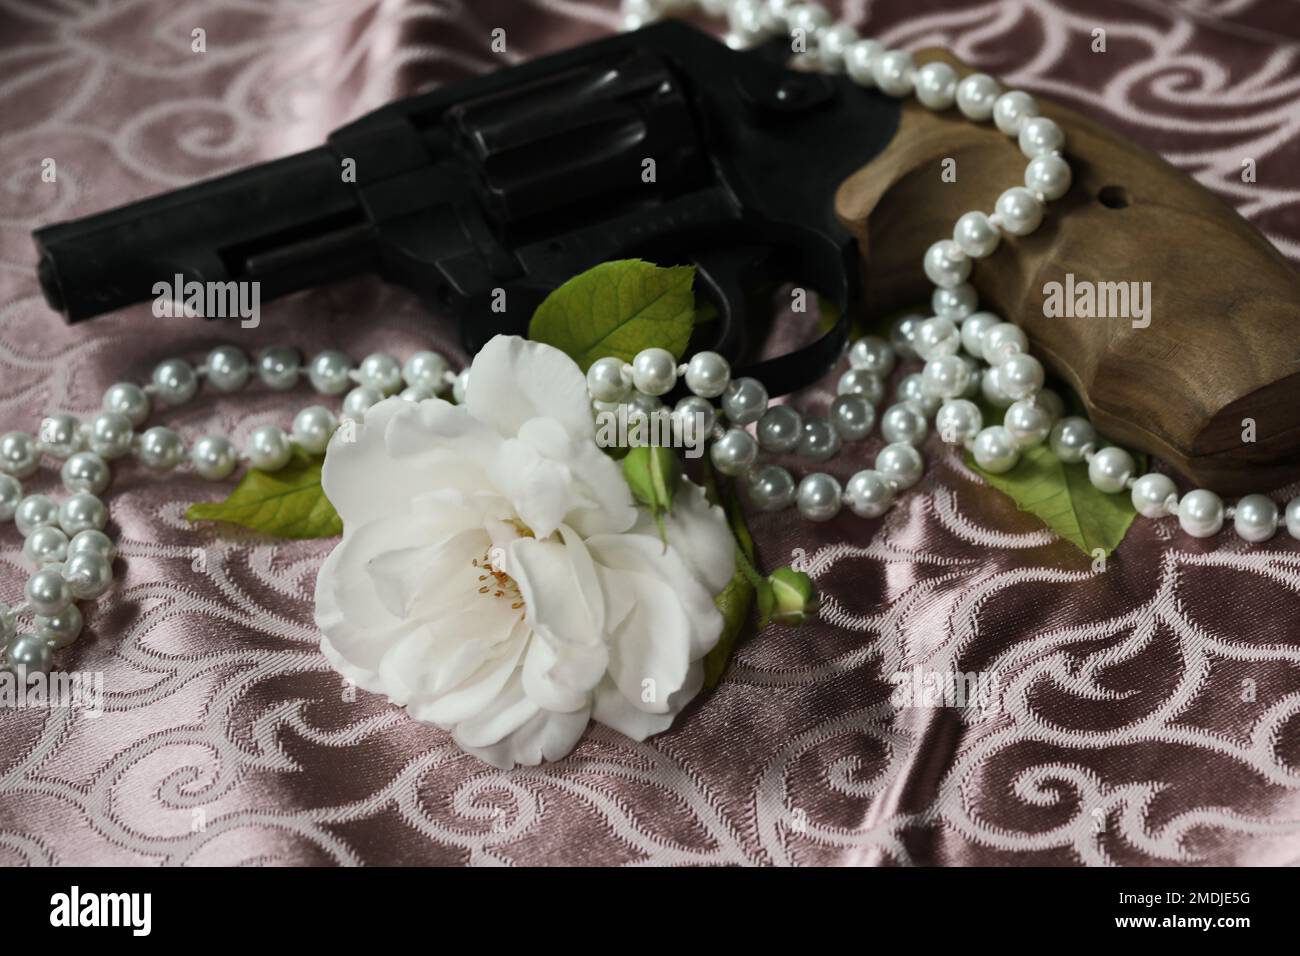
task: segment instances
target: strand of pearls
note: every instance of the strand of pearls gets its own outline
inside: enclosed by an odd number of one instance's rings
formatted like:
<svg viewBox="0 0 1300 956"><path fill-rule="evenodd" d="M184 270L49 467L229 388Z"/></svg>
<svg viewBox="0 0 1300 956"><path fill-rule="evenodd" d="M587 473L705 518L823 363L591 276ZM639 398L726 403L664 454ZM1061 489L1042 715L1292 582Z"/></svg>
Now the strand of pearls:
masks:
<svg viewBox="0 0 1300 956"><path fill-rule="evenodd" d="M36 436L16 431L0 436L0 521L12 520L25 539L22 552L35 569L25 585L23 601L12 607L0 604L0 652L7 667L24 674L50 671L54 651L72 644L82 631L83 617L75 602L100 598L111 587L115 544L104 531L110 514L101 497L111 481L111 462L133 457L152 471L163 473L186 468L209 480L228 478L240 463L261 471L278 471L291 460L294 444L313 454L322 453L343 418L360 422L371 405L394 393L414 402L452 389L460 402L469 373L453 374L445 358L431 350L414 353L403 366L389 354L373 353L355 367L344 353L332 350L319 353L304 370L297 351L283 346L264 349L254 363L237 347L223 346L213 349L198 367L176 357L159 363L147 384L115 383L104 394L101 411L85 422L70 414L54 414L44 419ZM193 399L203 381L219 394L239 391L254 376L272 392L295 388L304 373L317 393L327 396L343 395L341 417L321 404L308 405L294 416L290 431L269 424L252 430L241 454L227 437L216 434L203 435L188 450L178 432L159 424L145 429L155 405L174 408ZM58 468L68 497L57 503L46 494L24 494L22 483L38 471L45 456L63 463ZM30 615L31 627L20 634L19 622Z"/></svg>
<svg viewBox="0 0 1300 956"><path fill-rule="evenodd" d="M711 353L698 354L683 368L692 394L672 414L699 413L717 395L731 427L718 433L710 449L712 463L723 473L745 478L753 504L768 511L794 506L810 521L830 520L847 503L853 512L868 519L884 513L898 492L918 482L925 466L918 447L933 423L942 441L963 445L986 472L1003 473L1017 465L1022 451L1045 442L1064 463L1087 462L1090 484L1108 494L1129 493L1135 509L1148 519L1175 515L1186 533L1202 539L1219 533L1228 519L1241 539L1255 543L1270 539L1283 521L1292 537L1300 538L1300 497L1292 500L1281 517L1277 504L1264 494L1249 494L1230 506L1209 489L1195 489L1180 497L1172 480L1156 471L1138 476L1135 458L1122 447L1105 445L1086 418L1065 416L1062 399L1044 385L1045 372L1020 328L979 307L977 292L968 281L974 261L992 255L1004 235L1026 236L1040 226L1048 203L1065 195L1073 181L1060 125L1041 115L1034 97L1022 91L1004 91L993 77L976 73L959 80L954 68L939 61L917 67L910 54L858 36L851 24L834 24L828 11L814 3L768 0L624 0L624 28L634 30L666 14L699 10L728 17L728 45L742 49L783 33L804 37L810 62L829 72L845 72L855 83L895 97L914 96L935 112L955 109L973 122L990 122L1017 142L1027 161L1023 183L1003 191L990 212L971 210L956 220L952 237L935 241L923 256L924 273L934 285L931 317L911 316L895 322L889 342L869 336L849 348L850 370L840 378L829 420L805 418L788 406L770 407L761 382L742 378L730 383L725 360ZM880 415L880 431L888 443L877 456L874 468L856 473L844 488L828 473L807 474L797 485L786 468L757 464L758 448L824 462L839 451L841 440L863 439L871 430L887 377L899 357L924 359L924 370L902 378L893 404ZM654 412L653 398L671 390L665 354L643 360L662 373L647 390L635 373L647 353L637 356L629 371L614 359L590 384L595 398L616 394L615 381L637 389L631 403L646 413ZM992 406L1005 410L1001 424L986 425L973 397L980 392ZM744 429L754 423L757 439Z"/></svg>

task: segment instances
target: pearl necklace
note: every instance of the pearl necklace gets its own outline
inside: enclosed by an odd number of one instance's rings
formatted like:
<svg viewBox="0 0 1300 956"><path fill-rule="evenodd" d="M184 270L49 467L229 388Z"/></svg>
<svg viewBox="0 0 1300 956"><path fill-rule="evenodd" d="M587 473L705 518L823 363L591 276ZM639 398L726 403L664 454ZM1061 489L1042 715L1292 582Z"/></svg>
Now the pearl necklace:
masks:
<svg viewBox="0 0 1300 956"><path fill-rule="evenodd" d="M1067 193L1072 171L1063 156L1065 134L1055 122L1040 115L1035 99L1023 91L1004 92L993 77L977 73L959 80L953 67L939 61L916 67L910 54L861 38L849 24L832 24L830 13L816 3L773 0L623 0L623 28L633 31L668 13L692 10L728 17L728 45L743 49L785 32L804 39L811 62L896 98L913 94L927 108L940 112L955 107L972 122L992 121L1002 133L1015 138L1028 160L1023 184L1004 191L991 214L973 210L957 219L952 238L936 241L923 256L923 269L936 288L931 298L932 317L909 316L894 323L889 342L868 335L849 348L850 370L840 378L829 420L802 417L788 405L770 407L763 384L753 379L730 381L725 359L712 353L697 354L688 365L674 370L662 355L640 354L630 366L608 365L588 380L594 398L601 402L622 401L621 389L636 386L635 406L645 410L647 397L667 393L679 371L693 393L672 414L704 414L699 402L718 395L731 427L717 434L709 453L717 470L745 480L752 504L766 511L795 506L810 521L830 520L847 504L859 517L876 518L891 506L896 494L919 481L925 464L916 446L927 436L931 416L942 440L968 448L981 469L998 474L1015 467L1022 451L1045 442L1064 463L1087 462L1090 484L1106 494L1129 492L1136 511L1149 519L1176 515L1184 532L1202 538L1217 534L1229 518L1241 539L1256 543L1273 537L1279 525L1279 507L1266 495L1251 493L1229 508L1209 489L1195 489L1179 498L1173 481L1158 472L1137 476L1135 457L1119 446L1105 446L1086 418L1064 417L1061 397L1043 387L1044 371L1019 327L979 308L977 294L967 281L974 260L992 255L1003 235L1028 236L1042 223L1046 204ZM871 469L857 472L844 488L828 473L809 473L797 484L780 465L755 465L759 449L824 461L838 452L842 440L858 440L869 434L884 394L884 379L900 356L925 360L924 371L902 379L893 404L880 415L881 434L887 441ZM971 397L980 392L991 405L1005 409L1002 425L986 425ZM1289 534L1300 539L1300 497L1287 504L1284 521ZM744 428L754 423L757 439Z"/></svg>
<svg viewBox="0 0 1300 956"><path fill-rule="evenodd" d="M1063 417L1063 400L1044 385L1044 372L1020 328L978 308L977 293L967 281L973 261L992 254L1004 233L1023 237L1039 227L1046 203L1065 194L1071 182L1061 129L1022 91L1003 92L994 78L978 73L960 80L946 63L915 67L909 54L863 38L815 4L773 0L698 0L702 11L729 17L728 44L742 48L784 31L801 31L820 65L894 97L913 94L931 110L957 108L972 121L993 121L1029 158L1024 184L1004 191L991 214L973 210L958 219L952 239L939 240L924 254L923 270L935 285L931 317L912 316L895 321L888 340L868 335L852 344L828 419L804 417L788 405L771 405L764 385L752 378L733 379L725 357L702 351L680 366L666 349L644 349L630 364L609 356L590 366L586 380L595 410L695 420L711 438L710 459L719 472L744 481L752 505L772 512L794 506L810 521L827 521L847 506L859 517L877 518L922 477L924 462L917 447L933 424L942 440L967 447L981 468L997 474L1015 466L1022 450L1047 443L1067 463L1087 462L1090 482L1103 493L1129 492L1136 510L1149 519L1175 515L1188 535L1217 535L1228 517L1240 538L1256 543L1274 536L1280 511L1268 496L1252 493L1228 508L1214 492L1198 488L1179 498L1172 480L1157 472L1135 477L1134 457L1118 446L1104 446L1086 418ZM11 608L0 603L0 643L7 666L22 676L50 671L54 651L75 642L84 622L75 602L100 598L112 584L113 541L103 532L109 514L100 496L111 480L110 461L132 455L157 473L185 467L212 481L225 479L242 463L271 472L289 463L293 444L319 455L343 421L361 422L368 407L392 394L415 402L451 390L462 403L469 372L452 373L445 358L432 351L417 352L403 365L390 355L373 353L355 367L341 351L322 351L305 370L320 395L344 395L340 416L317 404L299 410L288 433L273 424L253 430L241 455L224 435L204 435L188 451L178 433L162 425L135 432L148 421L154 402L170 407L192 400L202 380L222 394L239 390L252 378L253 365L239 348L222 345L196 367L177 357L158 364L148 384L117 383L106 390L101 411L87 424L66 413L46 417L36 438L19 431L0 436L0 521L12 519L25 540L23 554L37 567L24 588L25 600ZM845 487L827 473L809 473L797 483L783 466L757 463L759 450L825 461L874 430L888 375L900 357L924 359L924 370L904 377L878 423L886 442L871 468L854 474ZM255 367L259 381L275 392L294 388L304 371L295 349L274 346L261 352ZM44 494L24 495L20 481L36 473L44 455L63 461L60 478L69 495L60 505ZM634 30L666 13L689 10L696 0L624 0L624 26ZM1005 412L1002 425L985 426L971 396L978 394ZM1300 496L1286 507L1285 528L1300 539ZM668 411L661 400L682 378L691 394ZM34 628L20 635L18 622L30 614ZM712 399L718 399L728 427L722 428Z"/></svg>
<svg viewBox="0 0 1300 956"><path fill-rule="evenodd" d="M176 406L192 400L204 379L218 393L236 392L249 382L255 369L241 349L223 345L211 351L198 367L176 357L158 364L148 384L116 383L104 393L101 412L85 423L68 414L51 415L43 420L37 437L14 431L0 437L0 521L12 519L25 540L22 553L37 568L25 584L24 601L11 608L0 603L0 649L9 668L21 675L50 672L53 652L74 642L84 623L76 601L97 599L111 587L115 543L104 533L109 511L100 497L112 479L109 462L133 455L150 470L163 473L187 466L202 477L217 481L229 477L241 462L260 471L277 471L290 462L293 443L312 454L321 454L342 421L360 422L368 408L391 394L413 401L434 397L451 387L457 401L463 401L467 372L455 375L442 355L429 351L416 352L404 365L383 352L369 355L355 369L346 354L331 350L319 353L304 370L315 391L326 396L344 395L340 416L318 403L299 410L289 432L272 424L253 430L241 455L224 435L205 435L187 451L175 430L158 425L136 434L149 419L153 405ZM304 371L296 349L274 346L261 352L255 368L260 382L274 392L294 388ZM21 481L36 473L44 455L61 461L61 481L69 496L59 504L43 493L24 496ZM18 621L29 614L33 619L31 631L19 634Z"/></svg>

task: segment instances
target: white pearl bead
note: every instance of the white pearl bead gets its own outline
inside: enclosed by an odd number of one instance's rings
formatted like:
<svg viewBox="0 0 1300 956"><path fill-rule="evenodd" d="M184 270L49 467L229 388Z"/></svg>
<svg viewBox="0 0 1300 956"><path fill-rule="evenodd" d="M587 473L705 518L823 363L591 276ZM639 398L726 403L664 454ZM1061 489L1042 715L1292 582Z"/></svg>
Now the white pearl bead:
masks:
<svg viewBox="0 0 1300 956"><path fill-rule="evenodd" d="M762 449L775 453L787 453L792 451L799 445L803 431L803 419L797 410L787 405L775 405L768 408L758 422L756 428L757 439Z"/></svg>
<svg viewBox="0 0 1300 956"><path fill-rule="evenodd" d="M290 347L274 346L264 349L259 355L257 361L257 371L260 381L268 388L274 391L285 391L297 386L301 368L300 356L296 349Z"/></svg>
<svg viewBox="0 0 1300 956"><path fill-rule="evenodd" d="M721 401L723 413L732 424L745 425L757 421L766 411L769 399L766 388L756 379L744 377L730 382L724 392Z"/></svg>
<svg viewBox="0 0 1300 956"><path fill-rule="evenodd" d="M1018 463L1020 455L1019 449L1012 434L1003 426L990 426L981 430L975 437L972 448L972 454L977 464L986 471L997 474L1006 472Z"/></svg>
<svg viewBox="0 0 1300 956"><path fill-rule="evenodd" d="M671 412L671 418L676 430L673 435L682 436L684 446L688 448L699 448L713 430L717 415L715 407L708 400L698 396L692 395L681 398ZM688 438L692 443L686 444Z"/></svg>
<svg viewBox="0 0 1300 956"><path fill-rule="evenodd" d="M1026 188L1035 193L1040 193L1048 200L1057 200L1068 191L1072 181L1072 174L1069 164L1058 155L1047 154L1031 159L1026 168L1024 179Z"/></svg>
<svg viewBox="0 0 1300 956"><path fill-rule="evenodd" d="M994 121L998 129L1007 136L1018 136L1023 124L1028 118L1038 115L1039 109L1033 97L1021 91L1012 91L1003 94L996 99L992 113Z"/></svg>
<svg viewBox="0 0 1300 956"><path fill-rule="evenodd" d="M102 412L93 418L88 436L88 442L92 451L108 462L124 456L130 451L133 435L133 431L130 420L124 415L114 412Z"/></svg>
<svg viewBox="0 0 1300 956"><path fill-rule="evenodd" d="M1012 323L1002 322L987 330L982 337L982 356L989 365L995 367L1001 365L1013 356L1025 354L1028 349L1028 339L1022 329ZM999 386L1003 385L999 379Z"/></svg>
<svg viewBox="0 0 1300 956"><path fill-rule="evenodd" d="M901 379L895 393L896 400L900 402L911 406L927 418L936 412L940 404L940 399L929 393L926 388L923 373L911 373Z"/></svg>
<svg viewBox="0 0 1300 956"><path fill-rule="evenodd" d="M920 357L927 360L944 356L955 356L961 347L960 333L955 323L946 318L936 316L925 320L918 325L914 340L914 348Z"/></svg>
<svg viewBox="0 0 1300 956"><path fill-rule="evenodd" d="M83 616L75 604L69 604L65 609L51 616L35 616L36 635L47 643L51 650L60 649L73 643L83 628Z"/></svg>
<svg viewBox="0 0 1300 956"><path fill-rule="evenodd" d="M1202 538L1213 536L1221 530L1224 518L1224 508L1221 498L1213 492L1205 489L1196 489L1185 494L1178 504L1179 523L1184 531L1193 537Z"/></svg>
<svg viewBox="0 0 1300 956"><path fill-rule="evenodd" d="M402 366L402 378L408 386L422 389L432 395L438 395L445 391L448 385L447 374L450 369L447 360L439 353L428 350L415 351Z"/></svg>
<svg viewBox="0 0 1300 956"><path fill-rule="evenodd" d="M1251 494L1240 499L1236 504L1234 510L1234 530L1244 540L1255 543L1267 540L1275 534L1278 526L1279 512L1278 506L1267 496L1260 494Z"/></svg>
<svg viewBox="0 0 1300 956"><path fill-rule="evenodd" d="M19 479L25 478L35 473L39 466L40 452L35 440L28 434L16 431L5 434L0 440L0 471Z"/></svg>
<svg viewBox="0 0 1300 956"><path fill-rule="evenodd" d="M981 397L995 408L1004 409L1010 406L1015 401L1001 389L996 372L996 368L988 368L983 371L981 378Z"/></svg>
<svg viewBox="0 0 1300 956"><path fill-rule="evenodd" d="M162 362L154 369L151 380L155 393L163 404L172 406L181 404L190 400L196 392L198 384L197 376L191 364L181 359L169 359Z"/></svg>
<svg viewBox="0 0 1300 956"><path fill-rule="evenodd" d="M235 468L238 461L235 449L224 436L210 435L198 439L191 450L190 457L195 470L201 477L212 480L221 480L228 476Z"/></svg>
<svg viewBox="0 0 1300 956"><path fill-rule="evenodd" d="M817 522L830 520L838 514L842 506L842 490L840 484L833 476L823 473L812 473L804 477L799 484L797 494L797 506L800 513L806 519Z"/></svg>
<svg viewBox="0 0 1300 956"><path fill-rule="evenodd" d="M966 391L970 381L971 371L965 360L957 355L947 355L929 359L923 371L923 384L927 394L942 399L955 399L961 397Z"/></svg>
<svg viewBox="0 0 1300 956"><path fill-rule="evenodd" d="M357 369L359 385L373 389L384 396L396 394L402 387L401 367L396 359L389 354L376 352L366 356Z"/></svg>
<svg viewBox="0 0 1300 956"><path fill-rule="evenodd" d="M1095 446L1098 441L1097 433L1087 419L1075 416L1059 419L1053 427L1049 437L1049 448L1063 463L1076 463L1084 460L1086 448L1090 445Z"/></svg>
<svg viewBox="0 0 1300 956"><path fill-rule="evenodd" d="M846 394L838 396L832 403L829 412L831 423L843 441L858 441L867 437L873 427L875 419L875 408L861 395Z"/></svg>
<svg viewBox="0 0 1300 956"><path fill-rule="evenodd" d="M1294 538L1300 538L1300 496L1291 500L1288 504L1285 511L1285 522L1288 533Z"/></svg>
<svg viewBox="0 0 1300 956"><path fill-rule="evenodd" d="M241 349L231 346L219 346L209 352L204 362L205 375L211 386L219 392L226 393L237 391L246 385L252 373L251 364L247 356Z"/></svg>
<svg viewBox="0 0 1300 956"><path fill-rule="evenodd" d="M58 507L49 496L41 494L33 494L22 498L15 509L14 518L15 525L20 534L27 536L39 527L56 525L57 521Z"/></svg>
<svg viewBox="0 0 1300 956"><path fill-rule="evenodd" d="M912 55L904 51L889 50L882 53L873 61L872 72L876 87L886 94L897 97L906 96L912 92L915 70Z"/></svg>
<svg viewBox="0 0 1300 956"><path fill-rule="evenodd" d="M809 460L819 462L828 460L836 455L841 447L841 440L838 433L828 420L820 418L805 418L798 448L798 455Z"/></svg>
<svg viewBox="0 0 1300 956"><path fill-rule="evenodd" d="M11 476L5 475L0 475L0 522L10 520L14 515L23 496L21 484Z"/></svg>
<svg viewBox="0 0 1300 956"><path fill-rule="evenodd" d="M34 674L48 674L52 667L52 658L53 650L48 642L38 634L24 634L15 638L6 650L8 665L20 684L31 679Z"/></svg>
<svg viewBox="0 0 1300 956"><path fill-rule="evenodd" d="M977 73L966 77L959 82L956 89L956 102L959 109L966 117L978 122L986 121L992 117L995 103L1002 91L996 80L987 74Z"/></svg>
<svg viewBox="0 0 1300 956"><path fill-rule="evenodd" d="M85 530L73 535L69 543L68 550L69 559L79 554L93 554L99 556L110 562L117 552L111 539L101 530Z"/></svg>
<svg viewBox="0 0 1300 956"><path fill-rule="evenodd" d="M139 427L148 419L150 412L150 403L147 394L137 385L130 383L116 383L106 390L102 402L102 409L106 412L116 413L125 416L132 427Z"/></svg>
<svg viewBox="0 0 1300 956"><path fill-rule="evenodd" d="M791 32L800 31L808 38L815 36L821 29L828 26L831 22L831 15L825 8L813 3L801 3L792 7L787 16L788 27Z"/></svg>
<svg viewBox="0 0 1300 956"><path fill-rule="evenodd" d="M25 589L25 598L35 613L42 616L51 616L60 612L72 602L73 597L68 585L60 571L52 568L45 568L35 572L28 580Z"/></svg>
<svg viewBox="0 0 1300 956"><path fill-rule="evenodd" d="M1045 374L1041 363L1031 355L1022 352L1007 356L1003 362L997 364L997 380L1001 390L1014 400L1020 400L1030 398L1043 386Z"/></svg>
<svg viewBox="0 0 1300 956"><path fill-rule="evenodd" d="M651 348L640 351L634 358L632 375L634 387L641 393L652 396L661 396L672 390L676 383L676 360L670 351L660 348Z"/></svg>
<svg viewBox="0 0 1300 956"><path fill-rule="evenodd" d="M340 395L345 393L352 387L351 370L351 360L345 353L335 350L327 350L319 353L312 359L308 369L308 376L312 388L320 394L329 395Z"/></svg>
<svg viewBox="0 0 1300 956"><path fill-rule="evenodd" d="M1152 472L1137 478L1131 489L1131 500L1136 512L1148 518L1161 518L1170 514L1169 505L1177 502L1177 491L1174 482L1165 475Z"/></svg>
<svg viewBox="0 0 1300 956"><path fill-rule="evenodd" d="M247 441L244 454L253 468L263 471L276 471L284 467L292 456L292 447L285 431L277 425L264 425L253 430Z"/></svg>
<svg viewBox="0 0 1300 956"><path fill-rule="evenodd" d="M730 381L731 372L730 365L722 355L711 351L695 353L687 364L685 379L687 387L693 394L705 398L715 398L722 395Z"/></svg>
<svg viewBox="0 0 1300 956"><path fill-rule="evenodd" d="M64 561L67 557L68 535L58 527L47 525L34 529L26 538L23 545L23 553L29 562L39 568L54 563Z"/></svg>
<svg viewBox="0 0 1300 956"><path fill-rule="evenodd" d="M844 500L856 516L864 518L876 518L883 514L893 504L894 494L893 489L885 477L875 470L867 469L856 473L849 481L844 492Z"/></svg>
<svg viewBox="0 0 1300 956"><path fill-rule="evenodd" d="M1088 474L1091 484L1100 491L1110 494L1119 493L1125 489L1128 479L1132 477L1136 467L1133 457L1125 450L1116 446L1110 446L1095 452L1088 464Z"/></svg>
<svg viewBox="0 0 1300 956"><path fill-rule="evenodd" d="M993 224L985 213L978 211L971 211L961 216L954 227L953 240L966 255L972 258L982 258L991 254L996 250L1001 238L1001 233Z"/></svg>
<svg viewBox="0 0 1300 956"><path fill-rule="evenodd" d="M749 433L740 428L733 427L727 430L722 437L713 442L710 448L710 458L714 467L724 475L733 476L744 474L755 462L758 452L757 442Z"/></svg>
<svg viewBox="0 0 1300 956"><path fill-rule="evenodd" d="M98 495L106 489L111 478L111 473L108 465L100 456L92 452L78 452L67 459L61 470L61 477L64 487L70 492L86 491Z"/></svg>
<svg viewBox="0 0 1300 956"><path fill-rule="evenodd" d="M85 550L71 553L64 567L63 576L73 597L79 600L93 600L103 595L112 584L111 558L92 551Z"/></svg>
<svg viewBox="0 0 1300 956"><path fill-rule="evenodd" d="M887 376L893 370L896 360L893 348L887 341L878 336L864 336L853 343L848 354L849 363L852 369L868 372L878 376Z"/></svg>
<svg viewBox="0 0 1300 956"><path fill-rule="evenodd" d="M969 354L979 359L983 359L983 339L987 332L995 326L1002 324L1002 318L990 312L977 312L964 319L960 330L962 345Z"/></svg>
<svg viewBox="0 0 1300 956"><path fill-rule="evenodd" d="M884 446L877 455L874 465L875 470L898 490L909 488L919 482L924 470L924 463L921 454L913 445L906 443L892 443Z"/></svg>
<svg viewBox="0 0 1300 956"><path fill-rule="evenodd" d="M310 454L320 454L324 452L334 432L338 426L338 420L332 411L324 406L314 405L304 408L296 414L292 424L292 435L295 442Z"/></svg>
<svg viewBox="0 0 1300 956"><path fill-rule="evenodd" d="M918 357L913 344L916 331L919 325L927 317L918 315L908 315L899 318L891 324L890 335L890 342L896 356L906 359Z"/></svg>
<svg viewBox="0 0 1300 956"><path fill-rule="evenodd" d="M956 71L945 62L935 61L921 66L915 73L915 90L918 101L928 108L937 111L946 110L954 105L957 81Z"/></svg>
<svg viewBox="0 0 1300 956"><path fill-rule="evenodd" d="M362 385L352 389L345 397L342 404L342 416L359 422L363 421L366 411L374 405L383 400L383 395L377 390L371 387Z"/></svg>
<svg viewBox="0 0 1300 956"><path fill-rule="evenodd" d="M876 60L884 51L882 44L875 40L863 39L849 46L845 53L844 60L845 69L850 78L859 85L870 88L875 86L874 67Z"/></svg>
<svg viewBox="0 0 1300 956"><path fill-rule="evenodd" d="M851 368L841 375L837 382L836 391L837 395L844 395L851 394L860 396L873 405L877 405L883 400L885 393L885 384L883 378L879 374L859 368Z"/></svg>
<svg viewBox="0 0 1300 956"><path fill-rule="evenodd" d="M45 417L39 431L39 438L43 449L55 458L64 459L83 449L84 440L79 421L75 416L68 414L58 414ZM0 462L0 472L5 470L2 462Z"/></svg>
<svg viewBox="0 0 1300 956"><path fill-rule="evenodd" d="M817 51L821 61L822 68L830 72L838 73L845 69L844 56L847 49L859 39L857 32L851 25L842 23L819 32Z"/></svg>
<svg viewBox="0 0 1300 956"><path fill-rule="evenodd" d="M620 359L612 356L598 359L587 370L587 387L594 400L604 402L621 402L626 400L631 386L624 376L624 362Z"/></svg>
<svg viewBox="0 0 1300 956"><path fill-rule="evenodd" d="M962 283L951 288L936 287L932 293L931 302L932 309L935 315L959 323L977 310L978 304L978 296L973 286L968 283Z"/></svg>
<svg viewBox="0 0 1300 956"><path fill-rule="evenodd" d="M793 478L787 470L775 465L767 465L750 472L747 479L748 497L754 506L763 511L777 511L786 509L794 502L796 495L796 488Z"/></svg>
<svg viewBox="0 0 1300 956"><path fill-rule="evenodd" d="M974 402L964 399L953 399L943 403L936 416L935 428L942 441L951 444L963 444L973 439L983 427L982 413Z"/></svg>
<svg viewBox="0 0 1300 956"><path fill-rule="evenodd" d="M931 245L925 254L923 263L925 274L935 285L946 288L950 288L965 282L971 272L971 260L953 240L939 240Z"/></svg>
<svg viewBox="0 0 1300 956"><path fill-rule="evenodd" d="M148 468L159 471L169 470L175 467L183 460L185 453L183 441L175 431L163 426L153 426L141 435L138 455L142 463Z"/></svg>
<svg viewBox="0 0 1300 956"><path fill-rule="evenodd" d="M1033 194L1023 187L1012 187L1002 193L996 203L995 210L1003 230L1015 236L1024 236L1030 234L1041 224L1043 216L1043 206Z"/></svg>
<svg viewBox="0 0 1300 956"><path fill-rule="evenodd" d="M1047 117L1035 116L1027 118L1022 124L1018 136L1019 147L1026 158L1033 159L1062 149L1065 141L1064 134L1057 123Z"/></svg>
<svg viewBox="0 0 1300 956"><path fill-rule="evenodd" d="M87 530L102 530L107 523L108 511L104 503L95 495L82 491L66 498L59 507L58 518L59 525L65 534L70 537Z"/></svg>
<svg viewBox="0 0 1300 956"><path fill-rule="evenodd" d="M1034 447L1042 444L1049 434L1052 426L1052 420L1046 411L1039 407L1031 400L1021 399L1009 406L1004 414L1003 425L1012 436L1018 448L1023 449Z"/></svg>

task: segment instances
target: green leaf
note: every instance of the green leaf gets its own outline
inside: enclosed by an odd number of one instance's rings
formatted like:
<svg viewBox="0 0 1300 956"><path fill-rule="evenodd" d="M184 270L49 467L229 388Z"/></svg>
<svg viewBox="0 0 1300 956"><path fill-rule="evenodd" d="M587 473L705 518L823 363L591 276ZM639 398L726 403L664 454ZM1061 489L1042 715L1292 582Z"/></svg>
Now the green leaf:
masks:
<svg viewBox="0 0 1300 956"><path fill-rule="evenodd" d="M1089 481L1086 463L1064 464L1045 443L1022 453L1020 462L1008 472L997 474L988 473L976 465L970 453L966 453L966 462L995 488L1012 498L1021 510L1034 514L1059 536L1071 542L1090 556L1099 548L1108 556L1122 540L1136 513L1128 494L1108 494L1095 489ZM1002 416L991 413L988 405L980 403L986 422L999 422ZM1139 470L1145 466L1143 456L1136 456Z"/></svg>
<svg viewBox="0 0 1300 956"><path fill-rule="evenodd" d="M745 522L738 498L730 488L717 482L706 460L705 467L705 485L711 499L723 505L736 542L737 554L737 568L730 582L714 600L723 617L724 625L719 641L704 659L704 688L709 691L717 685L739 641L741 633L750 617L755 595L753 563L755 556L753 540Z"/></svg>
<svg viewBox="0 0 1300 956"><path fill-rule="evenodd" d="M294 456L288 465L276 472L248 471L225 501L192 504L185 513L191 521L223 521L284 538L305 539L332 537L342 534L342 521L320 486L323 456L311 456L296 447Z"/></svg>
<svg viewBox="0 0 1300 956"><path fill-rule="evenodd" d="M597 359L613 355L629 363L639 351L651 347L665 348L680 360L690 340L695 310L693 284L695 269L691 266L662 267L637 259L604 262L571 279L553 291L536 310L529 325L529 338L557 347L574 359L584 371Z"/></svg>

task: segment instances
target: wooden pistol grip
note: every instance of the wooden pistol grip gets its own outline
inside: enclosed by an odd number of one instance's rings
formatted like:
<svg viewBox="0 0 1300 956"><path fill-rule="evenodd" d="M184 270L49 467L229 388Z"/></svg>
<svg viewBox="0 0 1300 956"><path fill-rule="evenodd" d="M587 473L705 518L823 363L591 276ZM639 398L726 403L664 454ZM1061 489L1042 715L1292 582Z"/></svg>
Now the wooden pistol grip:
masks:
<svg viewBox="0 0 1300 956"><path fill-rule="evenodd" d="M1056 104L1040 100L1041 113L1057 121L1066 134L1065 156L1074 173L1067 195L1049 204L1042 226L1025 238L1005 236L994 254L975 263L970 280L986 308L1025 328L1033 353L1077 392L1102 436L1115 443L1147 452L1169 463L1193 483L1227 494L1270 490L1300 475L1300 273L1230 206L1151 152ZM957 217L971 209L991 212L1001 191L1022 183L1026 161L1015 142L990 122L975 124L954 109L936 114L910 99L903 107L899 131L885 151L843 183L835 198L837 215L861 244L867 312L876 315L928 301L931 289L921 267L924 251L937 239L950 237ZM1047 283L1066 283L1068 273L1079 283L1149 282L1148 326L1136 328L1132 319L1046 316ZM964 75L972 70L942 51L927 51L917 56L919 64L942 58ZM945 159L955 160L956 182L941 179ZM1254 419L1254 442L1249 441L1245 419Z"/></svg>

